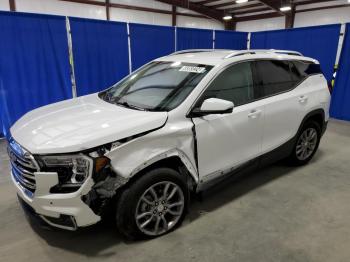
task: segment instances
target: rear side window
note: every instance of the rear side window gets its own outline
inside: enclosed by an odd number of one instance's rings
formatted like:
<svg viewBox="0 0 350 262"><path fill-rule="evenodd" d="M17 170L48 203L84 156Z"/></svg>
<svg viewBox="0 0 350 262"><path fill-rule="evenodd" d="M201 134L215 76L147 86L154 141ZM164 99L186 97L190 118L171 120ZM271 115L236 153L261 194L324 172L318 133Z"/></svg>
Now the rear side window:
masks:
<svg viewBox="0 0 350 262"><path fill-rule="evenodd" d="M216 77L205 92L201 100L202 101L209 98L217 98L232 101L236 107L250 102L254 100L254 86L252 73L251 66L251 62L244 62L232 66L223 71L221 74Z"/></svg>
<svg viewBox="0 0 350 262"><path fill-rule="evenodd" d="M319 64L309 63L311 62L297 61L292 61L292 62L296 67L302 77L305 78L310 75L317 74L323 74L321 68Z"/></svg>
<svg viewBox="0 0 350 262"><path fill-rule="evenodd" d="M258 98L265 97L273 95L287 91L293 88L297 80L297 75L293 78L289 61L271 60L264 60L260 61L256 61L256 66L257 74L258 78L257 85ZM294 73L297 74L297 72Z"/></svg>

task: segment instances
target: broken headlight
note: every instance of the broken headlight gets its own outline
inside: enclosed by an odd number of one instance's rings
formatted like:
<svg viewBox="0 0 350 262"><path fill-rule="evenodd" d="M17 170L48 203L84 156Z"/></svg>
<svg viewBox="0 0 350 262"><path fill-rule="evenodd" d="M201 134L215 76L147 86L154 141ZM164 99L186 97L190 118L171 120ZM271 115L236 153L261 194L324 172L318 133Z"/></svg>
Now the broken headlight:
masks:
<svg viewBox="0 0 350 262"><path fill-rule="evenodd" d="M45 172L57 172L59 181L59 184L53 188L54 193L65 192L63 193L73 192L77 190L85 181L90 175L92 171L93 163L93 159L81 154L76 155L58 156L41 156L39 162L41 166L41 170ZM62 190L62 188L66 188L66 190Z"/></svg>

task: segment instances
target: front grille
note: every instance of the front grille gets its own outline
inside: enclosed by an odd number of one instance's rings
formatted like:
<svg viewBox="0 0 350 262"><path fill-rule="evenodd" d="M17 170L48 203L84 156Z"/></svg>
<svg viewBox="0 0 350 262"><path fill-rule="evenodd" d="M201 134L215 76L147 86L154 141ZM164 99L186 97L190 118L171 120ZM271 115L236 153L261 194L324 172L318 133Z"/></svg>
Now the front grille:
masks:
<svg viewBox="0 0 350 262"><path fill-rule="evenodd" d="M17 182L18 182L27 194L27 191L34 193L36 188L35 177L34 172L39 172L39 167L36 162L33 156L26 150L22 147L14 140L10 139L8 148L8 152L10 159L12 171L13 176Z"/></svg>

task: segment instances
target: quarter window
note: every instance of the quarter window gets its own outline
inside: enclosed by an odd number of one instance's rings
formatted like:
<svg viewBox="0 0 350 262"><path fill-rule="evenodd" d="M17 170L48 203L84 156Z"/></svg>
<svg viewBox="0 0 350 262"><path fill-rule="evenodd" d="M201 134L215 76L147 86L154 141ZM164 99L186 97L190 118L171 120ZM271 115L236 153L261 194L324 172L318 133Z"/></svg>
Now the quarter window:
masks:
<svg viewBox="0 0 350 262"><path fill-rule="evenodd" d="M298 61L290 61L289 64L290 64L291 76L294 83L294 85L296 85L302 81L305 77L298 69L295 63L296 62Z"/></svg>
<svg viewBox="0 0 350 262"><path fill-rule="evenodd" d="M310 62L297 61L293 61L294 66L295 65L299 72L302 77L305 78L310 75L315 74L322 74L322 71L319 64L310 63Z"/></svg>
<svg viewBox="0 0 350 262"><path fill-rule="evenodd" d="M213 81L209 86L205 92L203 97L201 101L210 98L217 98L232 101L236 107L237 106L251 102L254 98L254 87L251 66L251 62L243 62L230 67L224 71L217 77Z"/></svg>

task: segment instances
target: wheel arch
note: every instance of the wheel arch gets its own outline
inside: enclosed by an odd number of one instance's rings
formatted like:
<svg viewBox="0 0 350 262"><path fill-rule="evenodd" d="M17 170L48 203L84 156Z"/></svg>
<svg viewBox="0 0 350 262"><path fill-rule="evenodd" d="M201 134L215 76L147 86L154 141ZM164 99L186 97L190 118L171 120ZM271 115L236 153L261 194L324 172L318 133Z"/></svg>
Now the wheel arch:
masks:
<svg viewBox="0 0 350 262"><path fill-rule="evenodd" d="M170 168L178 172L186 178L186 182L190 189L195 189L198 183L198 174L196 169L186 155L180 150L172 150L167 152L166 152L155 157L147 161L133 170L126 184L131 183L136 180L144 174L149 171L158 168L165 167Z"/></svg>
<svg viewBox="0 0 350 262"><path fill-rule="evenodd" d="M325 113L323 109L315 109L308 113L303 119L299 127L297 135L300 132L303 127L307 122L312 120L319 124L322 131L323 130L326 124L325 119Z"/></svg>

